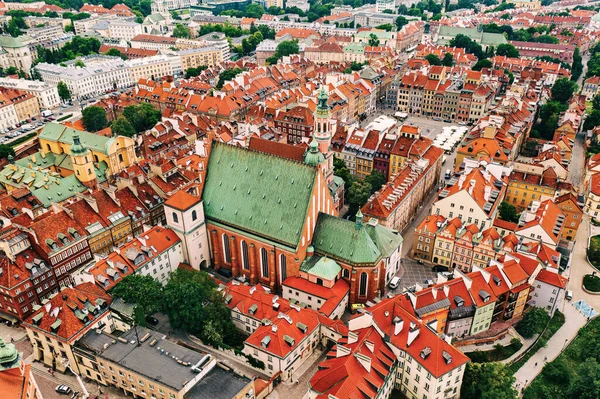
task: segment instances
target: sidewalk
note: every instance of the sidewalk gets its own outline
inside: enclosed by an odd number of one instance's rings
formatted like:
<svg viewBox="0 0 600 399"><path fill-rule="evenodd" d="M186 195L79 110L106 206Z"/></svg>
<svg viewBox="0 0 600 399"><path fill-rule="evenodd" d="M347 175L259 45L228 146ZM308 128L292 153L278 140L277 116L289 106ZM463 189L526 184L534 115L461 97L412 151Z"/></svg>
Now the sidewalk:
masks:
<svg viewBox="0 0 600 399"><path fill-rule="evenodd" d="M269 381L271 377L261 372L242 362L237 358L226 353L204 344L198 339L190 334L186 334L188 341L199 349L208 353L216 357L216 359L225 364L239 373L251 379L255 376L264 380Z"/></svg>
<svg viewBox="0 0 600 399"><path fill-rule="evenodd" d="M587 323L587 318L580 313L577 309L569 303L564 307L565 322L561 328L554 334L545 347L541 349L530 358L515 374L516 381L515 386L518 390L529 385L541 371L546 362L551 362L558 356L571 340L575 338L579 330Z"/></svg>

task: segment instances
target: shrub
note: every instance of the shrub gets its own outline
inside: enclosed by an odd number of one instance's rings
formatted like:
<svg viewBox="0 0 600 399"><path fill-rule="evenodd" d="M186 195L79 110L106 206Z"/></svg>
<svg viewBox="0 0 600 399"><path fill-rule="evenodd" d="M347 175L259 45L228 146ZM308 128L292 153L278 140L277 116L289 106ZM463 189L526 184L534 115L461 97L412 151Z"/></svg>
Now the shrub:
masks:
<svg viewBox="0 0 600 399"><path fill-rule="evenodd" d="M516 325L516 329L519 334L525 338L530 338L537 334L541 333L544 329L550 319L549 315L544 309L540 308L530 308L530 310L526 312L522 320Z"/></svg>
<svg viewBox="0 0 600 399"><path fill-rule="evenodd" d="M593 292L600 292L600 277L599 277L595 275L588 274L584 276L583 281L583 285L586 290Z"/></svg>

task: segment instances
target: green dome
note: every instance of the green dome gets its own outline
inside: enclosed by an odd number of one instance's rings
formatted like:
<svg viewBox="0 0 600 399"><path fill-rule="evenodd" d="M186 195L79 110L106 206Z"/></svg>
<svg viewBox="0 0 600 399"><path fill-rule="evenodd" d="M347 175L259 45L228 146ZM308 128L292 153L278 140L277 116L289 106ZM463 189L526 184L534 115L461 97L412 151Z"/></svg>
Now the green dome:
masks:
<svg viewBox="0 0 600 399"><path fill-rule="evenodd" d="M19 358L19 354L14 344L10 343L11 344L6 344L4 340L0 336L0 365L8 365L13 363Z"/></svg>
<svg viewBox="0 0 600 399"><path fill-rule="evenodd" d="M318 143L313 139L309 146L309 149L304 158L304 163L311 166L317 166L326 160L323 155L318 148Z"/></svg>
<svg viewBox="0 0 600 399"><path fill-rule="evenodd" d="M81 144L80 139L78 134L74 133L72 137L73 137L73 143L70 148L71 154L74 155L80 155L85 154L88 150Z"/></svg>

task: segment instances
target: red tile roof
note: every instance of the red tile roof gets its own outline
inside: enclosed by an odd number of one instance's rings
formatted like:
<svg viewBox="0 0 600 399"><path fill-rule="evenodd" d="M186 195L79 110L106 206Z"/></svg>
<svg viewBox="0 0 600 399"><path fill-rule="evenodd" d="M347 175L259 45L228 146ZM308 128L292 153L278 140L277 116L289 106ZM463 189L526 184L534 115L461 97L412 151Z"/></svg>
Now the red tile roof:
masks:
<svg viewBox="0 0 600 399"><path fill-rule="evenodd" d="M43 306L26 319L25 326L34 330L40 330L49 335L55 336L59 339L71 343L83 335L88 330L95 327L95 321L108 314L108 306L112 302L112 298L96 285L90 282L63 289L52 298ZM51 326L58 324L58 320L62 321L59 326L53 330ZM33 320L42 315L41 319L36 324Z"/></svg>
<svg viewBox="0 0 600 399"><path fill-rule="evenodd" d="M332 313L348 294L350 286L345 280L341 279L336 282L332 288L325 287L309 281L303 278L297 277L288 277L283 283L283 287L289 287L316 297L326 300L318 310L329 317Z"/></svg>
<svg viewBox="0 0 600 399"><path fill-rule="evenodd" d="M183 190L179 190L165 202L165 206L166 205L179 210L184 211L190 208L195 205L201 200L200 198L190 194Z"/></svg>
<svg viewBox="0 0 600 399"><path fill-rule="evenodd" d="M391 367L395 360L395 355L384 341L382 337L374 327L366 327L352 332L358 337L349 344L349 338L342 338L338 343L327 355L327 359L320 363L317 370L309 382L309 390L319 393L317 398L335 397L340 398L361 398L365 397L374 398L380 393L391 371ZM357 355L370 362L370 371L365 367ZM342 352L342 347L349 351Z"/></svg>
<svg viewBox="0 0 600 399"><path fill-rule="evenodd" d="M256 137L251 137L249 143L248 148L252 150L269 154L296 161L302 163L306 149L302 146L296 146L274 141L264 139Z"/></svg>

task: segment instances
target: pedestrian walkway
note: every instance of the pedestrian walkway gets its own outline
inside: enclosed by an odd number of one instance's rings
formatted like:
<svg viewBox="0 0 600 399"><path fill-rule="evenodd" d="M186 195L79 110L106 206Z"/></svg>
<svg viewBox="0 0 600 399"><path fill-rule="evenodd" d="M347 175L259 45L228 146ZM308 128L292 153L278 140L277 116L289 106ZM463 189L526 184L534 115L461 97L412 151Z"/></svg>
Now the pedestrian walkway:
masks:
<svg viewBox="0 0 600 399"><path fill-rule="evenodd" d="M458 347L463 353L467 353L477 351L481 351L483 352L493 350L495 346L499 344L503 346L508 346L513 338L516 338L524 342L523 338L514 330L511 326L508 330L506 335L501 339L492 342L479 345L473 344L469 345L459 346Z"/></svg>
<svg viewBox="0 0 600 399"><path fill-rule="evenodd" d="M546 346L533 355L515 374L516 381L514 386L520 391L529 385L541 371L545 364L552 361L562 352L569 342L573 340L577 335L580 328L584 326L588 320L580 311L570 304L567 304L564 309L565 322L557 332L551 337Z"/></svg>

